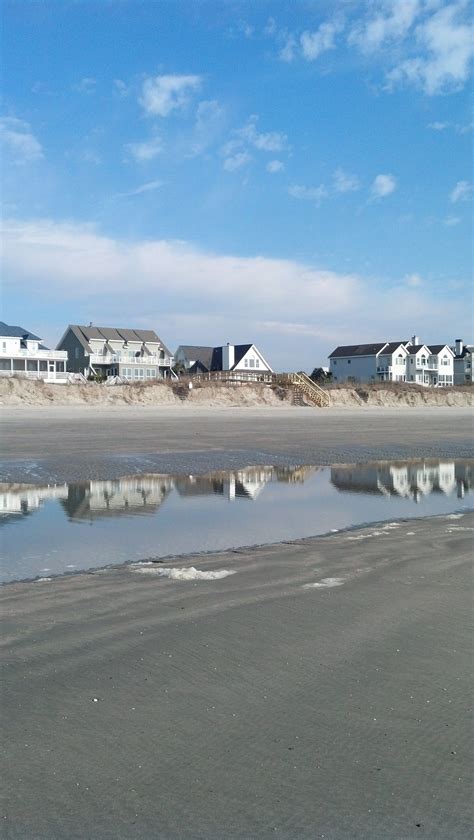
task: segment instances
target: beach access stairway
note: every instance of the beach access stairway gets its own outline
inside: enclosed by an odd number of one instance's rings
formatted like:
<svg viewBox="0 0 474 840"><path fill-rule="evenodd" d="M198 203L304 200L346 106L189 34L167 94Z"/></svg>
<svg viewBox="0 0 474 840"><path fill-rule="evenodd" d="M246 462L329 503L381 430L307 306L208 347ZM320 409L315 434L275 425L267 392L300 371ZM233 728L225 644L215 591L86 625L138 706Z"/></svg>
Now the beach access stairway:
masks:
<svg viewBox="0 0 474 840"><path fill-rule="evenodd" d="M292 373L272 373L255 370L251 371L232 370L230 371L213 371L192 375L192 381L217 381L236 384L241 384L258 382L270 385L278 385L284 387L291 388L294 393L296 404L305 405L304 398L316 406L321 408L330 406L331 397L303 371Z"/></svg>

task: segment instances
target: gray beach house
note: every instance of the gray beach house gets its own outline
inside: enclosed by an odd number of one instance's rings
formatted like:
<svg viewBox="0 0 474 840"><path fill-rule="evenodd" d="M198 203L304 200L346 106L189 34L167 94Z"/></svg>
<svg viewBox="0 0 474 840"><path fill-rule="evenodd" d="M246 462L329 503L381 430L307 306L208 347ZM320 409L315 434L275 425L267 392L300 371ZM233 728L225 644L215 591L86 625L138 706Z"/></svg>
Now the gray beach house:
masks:
<svg viewBox="0 0 474 840"><path fill-rule="evenodd" d="M69 325L59 343L57 349L68 351L68 370L75 372L79 372L87 376L98 376L106 378L118 376L124 380L137 381L148 381L172 376L173 357L154 330L124 328L100 327L90 324L89 326L77 325Z"/></svg>

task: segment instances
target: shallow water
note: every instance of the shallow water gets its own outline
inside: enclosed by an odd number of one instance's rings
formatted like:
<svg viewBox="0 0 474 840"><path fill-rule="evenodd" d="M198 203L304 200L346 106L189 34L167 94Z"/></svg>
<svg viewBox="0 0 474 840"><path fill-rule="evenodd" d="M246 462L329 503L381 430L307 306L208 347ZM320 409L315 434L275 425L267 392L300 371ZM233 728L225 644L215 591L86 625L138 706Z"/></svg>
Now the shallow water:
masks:
<svg viewBox="0 0 474 840"><path fill-rule="evenodd" d="M197 476L179 476L151 474L106 481L88 481L50 486L3 485L0 490L1 582L48 577L132 561L298 539L348 528L370 522L452 513L472 507L472 460L457 460L372 463L354 466L317 467L299 466L293 468L264 466Z"/></svg>

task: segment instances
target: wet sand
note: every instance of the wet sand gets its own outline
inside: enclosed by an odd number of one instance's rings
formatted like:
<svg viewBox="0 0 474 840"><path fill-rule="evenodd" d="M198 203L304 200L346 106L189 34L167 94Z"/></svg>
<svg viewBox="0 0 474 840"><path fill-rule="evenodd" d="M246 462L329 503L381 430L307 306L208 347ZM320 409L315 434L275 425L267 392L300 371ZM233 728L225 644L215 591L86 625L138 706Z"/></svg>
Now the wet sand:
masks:
<svg viewBox="0 0 474 840"><path fill-rule="evenodd" d="M27 839L207 838L368 839L467 838L471 832L469 714L471 571L473 513L376 527L303 541L174 561L173 566L236 572L221 580L184 582L159 578L156 570L140 573L127 567L43 582L8 585L1 592L4 622L3 689L5 815L2 837Z"/></svg>
<svg viewBox="0 0 474 840"><path fill-rule="evenodd" d="M105 479L141 472L202 473L217 469L237 469L256 464L284 465L349 463L387 459L472 457L472 409L451 407L346 409L274 408L175 409L144 406L62 406L2 408L0 442L1 476L4 481L62 482L94 478Z"/></svg>

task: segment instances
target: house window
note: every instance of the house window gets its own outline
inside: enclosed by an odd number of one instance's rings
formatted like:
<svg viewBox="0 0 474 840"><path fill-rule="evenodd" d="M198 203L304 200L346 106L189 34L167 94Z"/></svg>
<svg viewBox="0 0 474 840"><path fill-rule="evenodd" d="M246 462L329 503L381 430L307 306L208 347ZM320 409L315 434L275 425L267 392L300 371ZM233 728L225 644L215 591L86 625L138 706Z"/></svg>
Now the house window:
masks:
<svg viewBox="0 0 474 840"><path fill-rule="evenodd" d="M351 364L351 360L349 358L347 361L347 364Z"/></svg>
<svg viewBox="0 0 474 840"><path fill-rule="evenodd" d="M78 360L79 358L80 352L78 347L75 347L74 354L75 359Z"/></svg>
<svg viewBox="0 0 474 840"><path fill-rule="evenodd" d="M410 358L410 364L414 365L413 364L413 358Z"/></svg>
<svg viewBox="0 0 474 840"><path fill-rule="evenodd" d="M259 359L256 359L255 362L255 367L258 368L259 368Z"/></svg>
<svg viewBox="0 0 474 840"><path fill-rule="evenodd" d="M449 365L449 358L447 357L443 357L441 361L442 365Z"/></svg>
<svg viewBox="0 0 474 840"><path fill-rule="evenodd" d="M333 360L334 367L335 366L337 365L337 360Z"/></svg>
<svg viewBox="0 0 474 840"><path fill-rule="evenodd" d="M245 359L245 367L248 367L248 361L249 360Z"/></svg>
<svg viewBox="0 0 474 840"><path fill-rule="evenodd" d="M252 367L253 368L255 366L255 362L253 358L251 358L249 364L250 362L250 367Z"/></svg>
<svg viewBox="0 0 474 840"><path fill-rule="evenodd" d="M151 368L146 370L146 375L147 379L156 378L156 370L155 368Z"/></svg>
<svg viewBox="0 0 474 840"><path fill-rule="evenodd" d="M2 342L2 351L5 352L6 352L7 348L7 344L4 340L4 342Z"/></svg>

